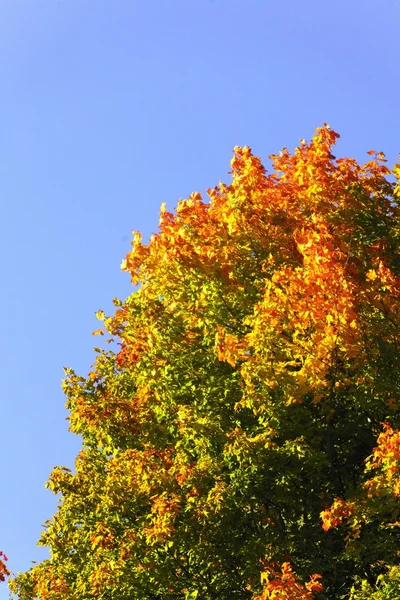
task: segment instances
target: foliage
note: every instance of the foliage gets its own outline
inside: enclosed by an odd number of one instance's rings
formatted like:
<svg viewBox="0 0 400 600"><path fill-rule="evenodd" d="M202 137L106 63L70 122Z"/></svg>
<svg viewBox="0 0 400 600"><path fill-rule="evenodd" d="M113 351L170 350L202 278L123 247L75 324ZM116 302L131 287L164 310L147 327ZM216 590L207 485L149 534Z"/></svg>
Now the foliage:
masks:
<svg viewBox="0 0 400 600"><path fill-rule="evenodd" d="M6 578L10 575L10 571L6 568L6 563L8 560L7 556L1 551L0 552L0 582L4 582Z"/></svg>
<svg viewBox="0 0 400 600"><path fill-rule="evenodd" d="M400 386L399 333L400 316L399 189L390 179L383 154L371 151L365 165L349 158L335 158L331 151L338 135L325 125L308 144L304 140L292 155L287 149L272 157L274 172L269 174L248 147L234 149L231 185L222 184L208 191L209 203L196 193L178 203L174 214L161 207L159 230L146 245L135 231L132 248L122 265L137 288L124 302L115 299L115 315L96 313L110 346L97 350L96 362L86 379L67 368L64 384L72 431L84 439L73 473L65 467L54 468L47 486L61 498L57 512L46 525L40 543L50 548L51 557L19 576L9 584L20 600L49 600L288 599L382 599L399 597Z"/></svg>

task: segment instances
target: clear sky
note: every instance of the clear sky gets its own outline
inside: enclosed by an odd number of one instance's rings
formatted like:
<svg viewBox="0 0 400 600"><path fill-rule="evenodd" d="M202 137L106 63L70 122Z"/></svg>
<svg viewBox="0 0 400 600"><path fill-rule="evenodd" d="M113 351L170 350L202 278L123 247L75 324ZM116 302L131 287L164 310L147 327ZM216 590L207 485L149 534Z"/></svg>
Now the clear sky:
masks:
<svg viewBox="0 0 400 600"><path fill-rule="evenodd" d="M111 298L130 294L129 276L120 272L120 262L130 247L131 229L140 229L146 237L157 228L159 206L164 200L172 210L178 199L228 180L229 163L234 145L249 145L264 159L284 146L293 148L302 137L309 139L315 128L327 122L342 135L337 152L363 160L368 149L384 150L392 166L400 150L400 0L0 0L0 203L1 225L0 248L2 281L0 303L2 342L0 348L1 413L0 548L7 553L11 570L24 570L46 553L36 547L42 523L54 513L56 499L43 486L54 465L72 466L81 441L69 432L60 384L64 364L85 375L94 359L92 331L99 326L93 314L100 308L111 312ZM9 597L5 584L0 587L0 600Z"/></svg>

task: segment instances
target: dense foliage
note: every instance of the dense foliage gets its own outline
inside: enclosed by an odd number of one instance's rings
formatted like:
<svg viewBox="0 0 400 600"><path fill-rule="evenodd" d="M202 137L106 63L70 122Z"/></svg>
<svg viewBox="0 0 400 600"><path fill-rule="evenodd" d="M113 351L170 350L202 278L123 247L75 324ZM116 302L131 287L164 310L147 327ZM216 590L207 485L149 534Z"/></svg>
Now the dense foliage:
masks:
<svg viewBox="0 0 400 600"><path fill-rule="evenodd" d="M304 140L292 155L287 149L272 157L274 172L269 174L248 147L234 149L231 183L209 190L207 203L197 192L179 203L174 214L162 207L158 232L144 245L138 232L123 265L137 287L126 301L115 300L116 314L107 318L101 310L96 314L111 345L96 349L97 359L87 379L67 368L64 383L71 431L83 437L83 448L77 456L74 473L63 467L54 468L47 486L61 497L57 512L46 525L40 543L50 548L51 557L13 580L11 586L20 600L162 600L371 599L400 599L400 414L400 275L398 187L391 181L383 153L370 152L366 164L331 154L338 135L324 125L307 144Z"/></svg>

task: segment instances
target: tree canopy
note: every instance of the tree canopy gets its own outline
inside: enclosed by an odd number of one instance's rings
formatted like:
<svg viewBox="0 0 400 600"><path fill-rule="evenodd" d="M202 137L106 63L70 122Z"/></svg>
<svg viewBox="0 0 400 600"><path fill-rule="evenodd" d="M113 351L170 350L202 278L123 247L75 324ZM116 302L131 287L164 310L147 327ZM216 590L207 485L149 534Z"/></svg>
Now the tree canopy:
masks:
<svg viewBox="0 0 400 600"><path fill-rule="evenodd" d="M46 524L39 544L49 547L51 557L13 579L10 585L20 600L148 600L387 599L400 598L400 354L400 316L399 189L385 164L385 154L370 151L366 164L331 154L338 135L326 125L291 153L287 149L271 157L273 169L270 174L248 147L235 147L230 182L210 189L206 202L198 192L179 202L174 213L161 208L158 232L145 244L137 231L121 269L129 273L135 290L125 301L115 299L115 314L96 313L102 328L94 332L110 344L96 350L95 364L86 378L67 368L64 383L71 431L82 436L83 444L72 473L67 467L55 467L47 486L60 497L57 512Z"/></svg>

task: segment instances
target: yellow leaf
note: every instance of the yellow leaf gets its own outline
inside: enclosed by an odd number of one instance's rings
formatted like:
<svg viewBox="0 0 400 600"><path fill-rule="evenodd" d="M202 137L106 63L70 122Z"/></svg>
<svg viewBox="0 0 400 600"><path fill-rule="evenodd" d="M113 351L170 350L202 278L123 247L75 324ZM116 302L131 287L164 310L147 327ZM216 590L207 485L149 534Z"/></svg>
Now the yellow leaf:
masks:
<svg viewBox="0 0 400 600"><path fill-rule="evenodd" d="M260 576L261 582L263 584L268 582L268 572L265 572L265 571L261 573L261 578Z"/></svg>

